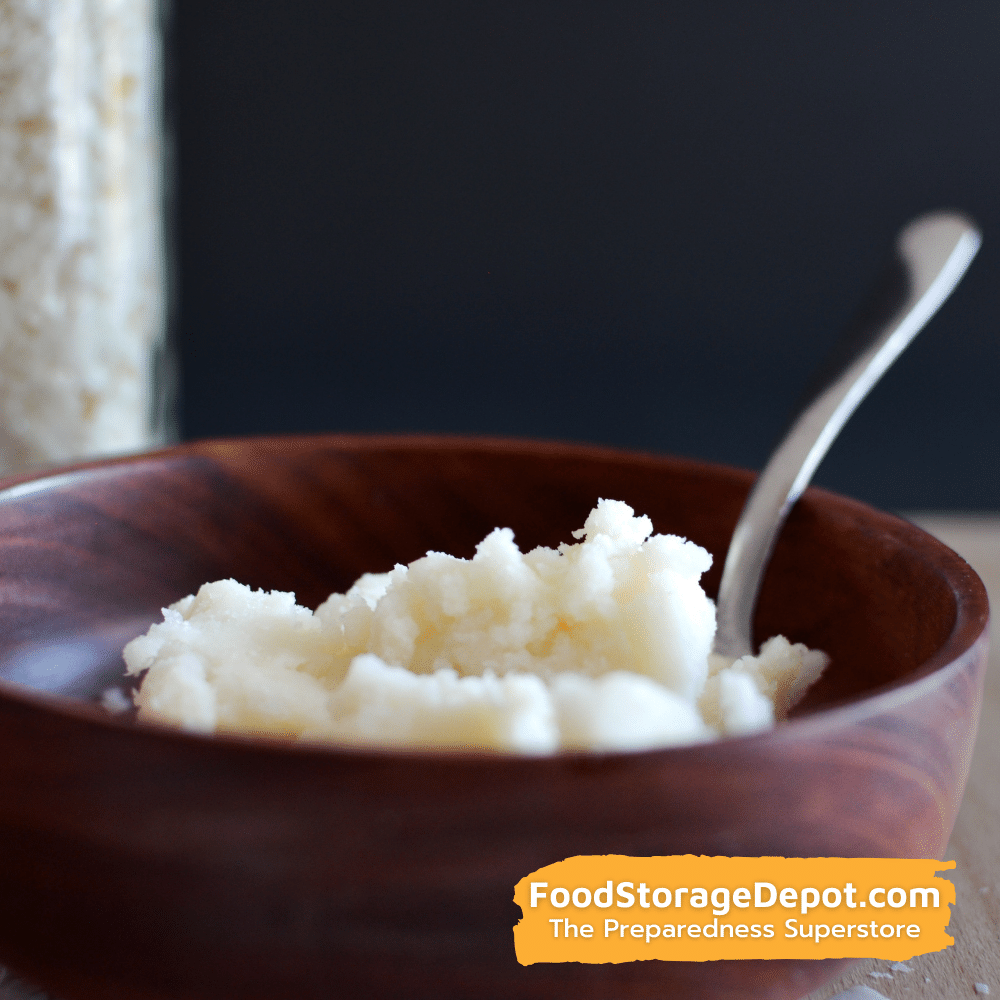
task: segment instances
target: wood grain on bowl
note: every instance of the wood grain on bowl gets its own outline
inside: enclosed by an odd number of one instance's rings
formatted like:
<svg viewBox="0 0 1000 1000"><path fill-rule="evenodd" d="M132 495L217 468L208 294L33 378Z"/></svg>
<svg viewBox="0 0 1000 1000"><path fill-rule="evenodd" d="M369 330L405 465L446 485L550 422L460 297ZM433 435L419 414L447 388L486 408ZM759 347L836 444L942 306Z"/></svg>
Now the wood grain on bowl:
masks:
<svg viewBox="0 0 1000 1000"><path fill-rule="evenodd" d="M496 525L512 526L522 548L566 541L600 496L621 499L652 518L656 531L683 534L714 552L710 592L753 474L700 463L579 446L489 440L330 436L202 443L85 467L0 494L0 961L67 998L441 998L754 997L795 1000L839 971L839 963L781 961L518 966L513 952L514 884L528 872L576 853L937 857L945 847L967 776L985 666L987 605L983 586L962 559L912 525L835 495L809 490L788 521L764 583L757 623L758 639L778 632L830 652L833 664L793 720L770 733L682 749L530 759L471 753L399 753L309 748L251 739L195 737L110 716L92 702L121 675L120 643L158 617L160 609L208 580L231 576L259 588L294 590L311 607L365 571L383 571L435 549L465 556Z"/></svg>

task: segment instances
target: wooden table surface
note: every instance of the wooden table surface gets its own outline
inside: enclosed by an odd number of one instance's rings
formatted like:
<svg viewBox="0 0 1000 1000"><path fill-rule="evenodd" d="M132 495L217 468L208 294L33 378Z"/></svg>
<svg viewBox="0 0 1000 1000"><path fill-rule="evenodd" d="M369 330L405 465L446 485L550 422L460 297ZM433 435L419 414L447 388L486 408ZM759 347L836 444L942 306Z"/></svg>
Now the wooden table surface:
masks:
<svg viewBox="0 0 1000 1000"><path fill-rule="evenodd" d="M904 964L909 970L892 968L893 962L867 961L844 978L810 995L807 1000L826 1000L855 984L862 984L893 1000L958 1000L989 995L1000 998L1000 516L964 516L935 514L910 517L967 559L986 584L994 611L991 626L991 652L979 732L967 788L946 857L957 862L956 870L944 874L956 883L956 901L949 930L956 943L942 952L920 956Z"/></svg>
<svg viewBox="0 0 1000 1000"><path fill-rule="evenodd" d="M968 786L946 857L957 861L957 870L945 874L956 883L957 899L949 929L956 943L943 952L916 957L899 968L886 961L866 961L846 976L811 994L803 1000L828 1000L853 986L862 985L892 1000L957 1000L992 995L1000 998L1000 610L992 624L992 652L977 743ZM1000 609L1000 516L915 515L911 518L963 555L984 580L994 607ZM0 1000L40 1000L44 996L11 977L0 983Z"/></svg>

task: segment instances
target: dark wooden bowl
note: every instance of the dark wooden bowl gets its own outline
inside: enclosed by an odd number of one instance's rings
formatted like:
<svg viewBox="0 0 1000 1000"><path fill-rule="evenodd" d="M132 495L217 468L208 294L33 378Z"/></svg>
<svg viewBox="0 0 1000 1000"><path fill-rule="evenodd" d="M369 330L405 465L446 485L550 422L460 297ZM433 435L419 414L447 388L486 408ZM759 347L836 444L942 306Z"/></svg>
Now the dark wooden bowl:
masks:
<svg viewBox="0 0 1000 1000"><path fill-rule="evenodd" d="M434 549L466 556L491 528L513 526L522 548L567 540L599 497L622 499L652 517L656 531L685 534L717 557L706 586L713 593L732 528L753 476L747 472L681 460L567 445L467 439L329 436L201 443L29 480L0 494L0 960L65 998L407 998L533 998L798 998L841 970L839 963L775 961L518 966L513 952L514 884L538 867L578 853L940 857L954 821L972 753L986 655L987 597L980 581L960 558L914 526L848 499L811 489L791 514L765 581L757 624L759 639L778 632L830 652L833 664L793 719L770 733L683 749L529 759L469 753L404 753L311 749L254 739L197 737L109 716L92 701L121 674L120 648L172 602L208 580L230 576L257 587L293 590L311 606L367 570L382 571Z"/></svg>

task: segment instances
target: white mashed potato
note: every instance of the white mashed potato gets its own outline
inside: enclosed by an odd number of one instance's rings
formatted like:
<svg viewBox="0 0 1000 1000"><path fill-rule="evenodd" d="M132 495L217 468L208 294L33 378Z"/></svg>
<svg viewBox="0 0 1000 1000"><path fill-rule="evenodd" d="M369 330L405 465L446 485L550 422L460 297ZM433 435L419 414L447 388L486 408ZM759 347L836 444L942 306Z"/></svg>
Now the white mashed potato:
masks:
<svg viewBox="0 0 1000 1000"><path fill-rule="evenodd" d="M560 750L623 750L678 745L769 728L787 711L825 667L827 656L775 636L758 654L733 661L712 654L716 610L698 582L712 558L702 547L673 535L651 535L652 523L623 503L602 499L574 537L583 541L521 553L510 529L497 529L479 544L471 561L435 552L386 574L362 576L346 594L334 594L314 612L297 605L292 593L254 591L230 579L208 584L164 611L164 620L124 649L129 675L145 674L136 697L140 718L171 723L193 731L254 733L341 743L423 748L469 748L540 754Z"/></svg>

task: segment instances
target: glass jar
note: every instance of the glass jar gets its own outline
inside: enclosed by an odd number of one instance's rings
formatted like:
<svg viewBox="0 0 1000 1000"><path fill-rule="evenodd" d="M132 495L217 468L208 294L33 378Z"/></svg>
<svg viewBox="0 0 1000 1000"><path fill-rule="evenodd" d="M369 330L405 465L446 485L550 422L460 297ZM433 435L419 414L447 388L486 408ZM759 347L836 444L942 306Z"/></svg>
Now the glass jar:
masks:
<svg viewBox="0 0 1000 1000"><path fill-rule="evenodd" d="M163 232L162 77L160 6L155 0L6 0L0 11L0 472L87 456L140 450L170 436L172 387L166 356L166 261Z"/></svg>

